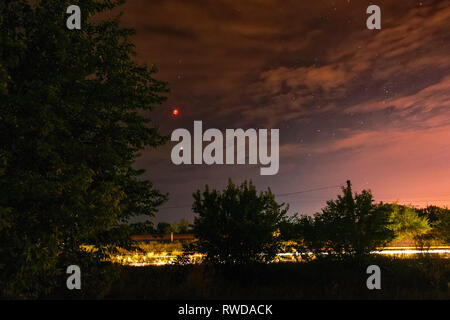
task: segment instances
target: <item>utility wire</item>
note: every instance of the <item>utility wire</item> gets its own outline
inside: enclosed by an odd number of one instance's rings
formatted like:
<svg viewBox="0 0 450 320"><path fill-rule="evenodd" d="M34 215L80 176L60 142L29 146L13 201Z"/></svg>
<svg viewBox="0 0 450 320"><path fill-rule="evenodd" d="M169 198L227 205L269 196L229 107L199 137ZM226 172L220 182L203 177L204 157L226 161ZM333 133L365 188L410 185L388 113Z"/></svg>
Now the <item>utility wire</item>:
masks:
<svg viewBox="0 0 450 320"><path fill-rule="evenodd" d="M287 196L307 193L324 190L336 188L343 186L341 185L335 185L331 186L326 186L317 188L298 191L286 193L275 194L276 197L282 197ZM433 199L421 200L405 198L405 199L400 198L396 199L392 199L390 200L382 199L379 201L388 202L414 202L418 203L439 202L445 202L450 201L450 199ZM184 204L182 205L162 207L158 210L169 209L173 209L190 208L193 204ZM297 202L301 201L303 202L308 200L319 201L325 201L330 199L323 199L316 198L312 199L299 199L289 201L291 202Z"/></svg>
<svg viewBox="0 0 450 320"><path fill-rule="evenodd" d="M318 188L305 190L293 192L280 194L276 194L274 195L280 197L284 196L287 196L297 194L307 193L317 191L329 189L340 187L342 185L335 185L333 186L329 186Z"/></svg>
<svg viewBox="0 0 450 320"><path fill-rule="evenodd" d="M303 190L299 191L291 192L289 193L275 194L276 197L280 197L292 195L296 194L300 194L318 191L335 188L342 186L340 185L334 185L332 186L328 186L312 189ZM183 208L187 208L191 207L191 204L187 204L185 205L172 206L164 207L159 208L159 210L164 209L172 209Z"/></svg>

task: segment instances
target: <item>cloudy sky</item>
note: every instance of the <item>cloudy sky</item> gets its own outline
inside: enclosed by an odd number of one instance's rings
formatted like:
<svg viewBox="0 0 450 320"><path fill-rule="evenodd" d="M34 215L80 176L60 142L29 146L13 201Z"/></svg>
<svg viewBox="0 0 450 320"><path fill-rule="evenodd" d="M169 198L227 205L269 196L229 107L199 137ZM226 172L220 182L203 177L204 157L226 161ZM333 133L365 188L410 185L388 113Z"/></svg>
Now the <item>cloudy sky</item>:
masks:
<svg viewBox="0 0 450 320"><path fill-rule="evenodd" d="M277 197L279 201L290 203L292 213L312 214L324 206L326 200L334 198L348 178L352 181L357 192L366 187L371 189L376 199L424 206L428 204L450 205L450 0L403 1L323 0L308 1L294 0L213 0L130 0L122 8L124 25L135 28L137 33L133 40L139 62L156 65L160 71L155 77L169 82L171 92L166 103L150 116L167 136L176 128L186 128L193 132L193 120L202 120L204 131L208 128L278 128L280 132L280 170L276 176L259 176L260 165L175 165L171 163L170 152L175 143L170 143L158 150L145 150L135 165L147 169L146 176L161 190L170 194L170 199L158 213L157 221L173 221L183 217L192 220L192 192L206 184L223 189L229 177L237 183L250 178L260 190L270 186L275 195L314 189L321 190ZM366 9L371 3L381 6L382 30L367 30L366 25ZM174 107L180 109L179 117L170 114Z"/></svg>

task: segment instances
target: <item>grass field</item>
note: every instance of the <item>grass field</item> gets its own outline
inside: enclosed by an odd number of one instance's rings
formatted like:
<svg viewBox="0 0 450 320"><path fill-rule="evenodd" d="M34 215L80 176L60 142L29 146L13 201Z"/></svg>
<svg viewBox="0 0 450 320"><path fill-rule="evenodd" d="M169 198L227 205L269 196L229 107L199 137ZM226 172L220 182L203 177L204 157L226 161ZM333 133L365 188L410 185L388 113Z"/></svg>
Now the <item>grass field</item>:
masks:
<svg viewBox="0 0 450 320"><path fill-rule="evenodd" d="M336 262L324 260L319 260L306 263L278 263L245 267L219 272L201 265L176 266L176 265L136 267L122 266L120 279L114 282L104 297L108 299L450 299L450 260L437 257L421 256L410 258L400 258L381 256L376 256L363 263L357 263L353 261ZM368 290L366 286L366 267L372 263L381 267L381 290Z"/></svg>

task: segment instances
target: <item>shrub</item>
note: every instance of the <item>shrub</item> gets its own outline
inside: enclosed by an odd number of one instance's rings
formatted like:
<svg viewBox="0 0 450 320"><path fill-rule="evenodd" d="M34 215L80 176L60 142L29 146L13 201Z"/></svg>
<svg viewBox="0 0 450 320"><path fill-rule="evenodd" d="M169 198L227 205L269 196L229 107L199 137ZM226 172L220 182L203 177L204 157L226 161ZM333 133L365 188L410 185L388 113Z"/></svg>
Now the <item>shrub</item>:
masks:
<svg viewBox="0 0 450 320"><path fill-rule="evenodd" d="M302 240L300 247L304 247L303 251L312 251L318 256L325 252L332 257L342 258L346 256L362 256L368 254L379 246L384 245L393 238L393 232L388 228L389 224L389 212L382 206L375 204L371 192L364 189L360 194L356 193L353 195L350 181L347 181L347 186L342 188L343 195L338 195L338 199L328 201L326 207L322 209L322 213L316 213L313 219L309 217L302 217L298 222L299 236Z"/></svg>
<svg viewBox="0 0 450 320"><path fill-rule="evenodd" d="M230 181L223 192L211 190L207 186L202 193L198 190L194 195L193 211L199 215L194 219L193 232L198 240L194 245L193 249L206 254L205 262L217 265L237 265L271 261L277 254L282 242L279 232L279 227L286 218L287 207L276 202L270 189L258 194L253 184L245 182L237 186Z"/></svg>

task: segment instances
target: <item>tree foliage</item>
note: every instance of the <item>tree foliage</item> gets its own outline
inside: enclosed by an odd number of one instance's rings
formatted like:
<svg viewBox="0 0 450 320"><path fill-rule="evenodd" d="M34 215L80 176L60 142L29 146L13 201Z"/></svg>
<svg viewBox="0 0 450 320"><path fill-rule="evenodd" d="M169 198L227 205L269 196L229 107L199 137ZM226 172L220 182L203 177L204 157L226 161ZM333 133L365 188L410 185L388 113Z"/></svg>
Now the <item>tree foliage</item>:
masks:
<svg viewBox="0 0 450 320"><path fill-rule="evenodd" d="M60 0L44 1L13 0L0 3L0 191L0 263L1 295L8 297L37 297L50 293L53 288L61 284L60 278L69 264L80 264L85 280L92 271L92 283L86 280L85 284L95 286L95 280L102 270L98 272L87 266L98 266L100 262L84 263L84 256L99 261L118 245L127 245L129 232L125 222L135 215L151 215L165 199L165 195L154 189L151 183L140 178L143 172L132 167L139 150L147 146L156 147L167 140L150 124L147 114L154 106L163 103L167 85L152 78L157 68L142 66L133 61L134 47L130 40L133 30L120 27L118 18L93 19L94 15L101 13L111 16L109 12L124 1L112 1L85 0L80 4L82 11L82 30L70 30L66 28L66 9L73 2ZM84 244L92 245L94 249L88 252L82 249Z"/></svg>
<svg viewBox="0 0 450 320"><path fill-rule="evenodd" d="M417 210L419 217L423 217L427 219L429 224L432 229L430 236L434 238L447 244L450 243L450 209L446 208L442 208L437 206L428 206L425 208Z"/></svg>
<svg viewBox="0 0 450 320"><path fill-rule="evenodd" d="M384 245L393 238L393 232L388 228L389 222L389 212L382 207L374 203L372 195L370 191L364 190L359 194L357 193L353 194L350 181L348 181L347 186L342 188L343 195L338 195L338 199L327 201L327 206L323 208L321 213L316 213L313 218L304 216L297 220L296 225L298 237L300 240L298 247L299 253L313 252L316 256L320 256L325 252L331 257L342 258L346 256L362 256L368 254L379 246Z"/></svg>
<svg viewBox="0 0 450 320"><path fill-rule="evenodd" d="M274 196L270 190L258 193L253 184L246 181L239 186L230 181L224 191L210 190L207 185L203 192L197 191L194 195L193 211L199 215L194 218L193 231L198 240L195 244L195 248L198 252L206 254L206 262L218 265L238 265L272 261L279 250L282 240L279 234L280 225L286 218L287 207L283 204L279 204L275 201Z"/></svg>
<svg viewBox="0 0 450 320"><path fill-rule="evenodd" d="M176 234L183 234L188 233L192 230L190 230L190 226L188 221L182 218L177 222L173 222L171 225L171 232L175 233Z"/></svg>
<svg viewBox="0 0 450 320"><path fill-rule="evenodd" d="M450 210L436 206L432 205L430 205L424 208L414 209L418 213L419 217L423 217L427 219L430 226L433 227L437 224L441 216L441 213L450 212Z"/></svg>
<svg viewBox="0 0 450 320"><path fill-rule="evenodd" d="M444 242L446 244L450 244L450 210L446 209L443 209L438 212L437 216L436 231L436 237L440 240Z"/></svg>
<svg viewBox="0 0 450 320"><path fill-rule="evenodd" d="M171 224L166 222L159 222L156 227L156 231L159 235L163 235L168 234L171 232Z"/></svg>
<svg viewBox="0 0 450 320"><path fill-rule="evenodd" d="M431 230L428 220L425 216L421 216L412 208L405 206L401 206L395 203L386 205L387 209L391 212L390 215L390 228L395 234L397 239L410 238L414 239L424 234L425 234Z"/></svg>

